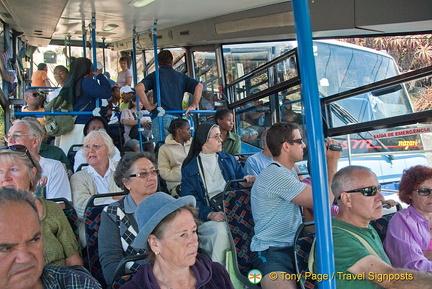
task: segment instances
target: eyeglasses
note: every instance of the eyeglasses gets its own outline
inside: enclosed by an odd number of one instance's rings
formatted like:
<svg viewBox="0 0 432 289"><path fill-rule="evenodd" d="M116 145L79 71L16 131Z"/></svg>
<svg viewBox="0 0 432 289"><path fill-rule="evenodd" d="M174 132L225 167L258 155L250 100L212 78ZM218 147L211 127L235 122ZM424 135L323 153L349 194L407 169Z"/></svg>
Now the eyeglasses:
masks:
<svg viewBox="0 0 432 289"><path fill-rule="evenodd" d="M26 135L31 135L29 134L19 132L15 132L12 134L8 134L4 136L4 138L6 142L10 139L18 140L22 138L22 137Z"/></svg>
<svg viewBox="0 0 432 289"><path fill-rule="evenodd" d="M362 193L363 196L374 196L379 192L381 191L381 185L377 185L379 186L373 186L356 189L347 191L344 192L348 193ZM338 199L342 198L341 197L340 195Z"/></svg>
<svg viewBox="0 0 432 289"><path fill-rule="evenodd" d="M423 196L429 196L431 194L432 190L432 189L428 188L421 188L419 189L414 191L417 191L418 195Z"/></svg>
<svg viewBox="0 0 432 289"><path fill-rule="evenodd" d="M42 95L39 93L35 92L31 94L33 95L31 96L35 97L39 97Z"/></svg>
<svg viewBox="0 0 432 289"><path fill-rule="evenodd" d="M222 136L219 134L217 134L213 136L209 136L209 138L213 138L219 140L217 139L222 139Z"/></svg>
<svg viewBox="0 0 432 289"><path fill-rule="evenodd" d="M287 142L291 144L292 144L296 143L301 145L302 144L304 143L302 138L298 138L300 139L289 140L285 141Z"/></svg>
<svg viewBox="0 0 432 289"><path fill-rule="evenodd" d="M154 170L139 172L140 173L130 175L129 177L133 177L148 178L150 176L157 176L159 172L160 171L156 169L152 169Z"/></svg>
<svg viewBox="0 0 432 289"><path fill-rule="evenodd" d="M83 146L83 149L87 151L91 151L93 148L96 152L97 151L103 146L105 146L105 144L98 144L96 143L92 145L88 144Z"/></svg>
<svg viewBox="0 0 432 289"><path fill-rule="evenodd" d="M10 150L16 152L24 152L31 162L34 168L36 165L28 149L23 145L20 145L16 144L18 145L4 146L0 147L0 151L5 150Z"/></svg>

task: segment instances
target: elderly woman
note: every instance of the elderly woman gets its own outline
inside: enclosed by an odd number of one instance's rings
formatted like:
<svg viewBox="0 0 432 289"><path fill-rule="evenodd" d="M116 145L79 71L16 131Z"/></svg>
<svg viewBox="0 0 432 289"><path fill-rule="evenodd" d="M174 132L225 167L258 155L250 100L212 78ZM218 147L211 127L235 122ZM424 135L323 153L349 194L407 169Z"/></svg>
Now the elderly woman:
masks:
<svg viewBox="0 0 432 289"><path fill-rule="evenodd" d="M424 166L418 165L404 171L399 186L399 197L401 201L410 205L409 207L396 213L389 223L386 237L384 241L384 247L391 262L394 267L398 267L423 271L432 271L432 241L431 237L432 215L432 168Z"/></svg>
<svg viewBox="0 0 432 289"><path fill-rule="evenodd" d="M136 215L139 228L139 233L131 246L149 251L150 263L142 265L133 279L121 288L126 289L151 288L169 289L174 288L185 288L216 289L234 288L227 272L223 266L212 261L207 257L197 253L198 246L197 227L194 217L196 215L195 200L191 195L177 199L163 193L157 193L143 200L138 207Z"/></svg>
<svg viewBox="0 0 432 289"><path fill-rule="evenodd" d="M175 197L179 195L181 180L181 168L183 161L186 157L190 149L191 141L190 125L188 121L182 118L178 118L171 121L169 128L170 135L167 136L165 140L165 144L160 147L158 154L158 168L159 168L161 177L167 182L167 187L171 195Z"/></svg>
<svg viewBox="0 0 432 289"><path fill-rule="evenodd" d="M199 231L200 241L200 245L212 259L214 261L224 264L225 260L225 252L229 245L229 234L227 226L225 222L225 216L223 212L214 210L209 204L209 200L216 195L222 192L227 182L234 179L246 179L250 184L255 180L255 176L247 175L244 169L232 155L222 152L222 142L221 133L218 125L212 124L201 124L197 129L187 158L184 160L182 170L181 196L191 195L195 197L199 211L199 216L205 223L201 225Z"/></svg>
<svg viewBox="0 0 432 289"><path fill-rule="evenodd" d="M72 175L70 182L71 184L73 204L79 218L83 221L85 208L91 196L97 194L103 194L119 192L122 190L116 184L114 180L114 173L116 164L111 159L115 153L114 145L110 136L105 131L91 131L84 139L84 143L83 148L85 151L86 160L89 165L82 170ZM84 224L80 223L80 236L83 247L85 245ZM100 199L104 203L112 203L115 199L110 197Z"/></svg>
<svg viewBox="0 0 432 289"><path fill-rule="evenodd" d="M118 186L128 193L123 199L108 206L104 209L101 219L101 224L99 232L99 255L103 270L104 276L107 282L111 283L117 266L123 257L145 253L145 250L137 250L130 246L138 232L138 226L136 222L135 217L137 207L142 201L156 192L158 185L158 178L155 166L156 159L150 153L144 152L127 154L122 158L117 167L114 176L115 181ZM136 270L139 265L138 263L134 263L129 265L132 271Z"/></svg>
<svg viewBox="0 0 432 289"><path fill-rule="evenodd" d="M44 257L46 265L64 266L83 265L78 249L78 243L74 234L60 206L53 202L41 198L37 198L36 203L41 223L42 233L44 244ZM19 145L0 147L0 187L10 187L31 192L35 192L37 184L41 176L42 169L37 161L31 155L25 146Z"/></svg>

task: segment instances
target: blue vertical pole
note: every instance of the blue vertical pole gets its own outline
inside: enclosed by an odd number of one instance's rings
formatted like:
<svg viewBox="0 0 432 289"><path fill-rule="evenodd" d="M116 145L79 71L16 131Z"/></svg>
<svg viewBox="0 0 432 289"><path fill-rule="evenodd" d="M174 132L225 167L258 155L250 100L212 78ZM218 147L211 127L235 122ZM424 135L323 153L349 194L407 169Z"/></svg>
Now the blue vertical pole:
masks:
<svg viewBox="0 0 432 289"><path fill-rule="evenodd" d="M328 186L324 142L320 104L316 74L315 63L313 54L312 33L308 4L307 0L292 0L294 19L298 43L298 48L300 75L307 130L309 159L315 160L311 168L311 172L313 192L313 199L315 222L315 228L317 237L316 248L317 255L315 259L318 263L318 273L328 274L329 279L321 282L319 286L324 289L336 288L334 275L335 271L331 225L330 206L328 195Z"/></svg>
<svg viewBox="0 0 432 289"><path fill-rule="evenodd" d="M133 67L133 76L134 86L136 86L138 81L137 80L137 67L136 60L137 62L136 51L136 30L134 27L133 32L133 41L132 39L133 49L132 63ZM138 123L137 123L139 135L140 152L141 151L143 151L142 135L141 122L140 124L141 116L141 109L138 96L136 93L136 108L138 113L137 114L137 119Z"/></svg>
<svg viewBox="0 0 432 289"><path fill-rule="evenodd" d="M160 139L155 141L164 141L163 136L163 115L159 115L160 113L159 108L162 108L161 105L160 85L159 72L158 60L157 53L158 55L157 44L157 20L155 20L152 32L154 48L154 60L156 79L157 100L158 105L158 117L159 127Z"/></svg>
<svg viewBox="0 0 432 289"><path fill-rule="evenodd" d="M106 38L104 36L102 39L102 45L103 61L103 72L105 75L106 69L105 53L105 42Z"/></svg>
<svg viewBox="0 0 432 289"><path fill-rule="evenodd" d="M92 46L93 70L95 73L98 69L97 68L97 56L96 51L97 47L96 38L96 19L95 17L96 13L94 12L92 12L91 26ZM97 98L96 103L96 108L99 108L101 104L101 100ZM96 78L95 75L94 78Z"/></svg>
<svg viewBox="0 0 432 289"><path fill-rule="evenodd" d="M83 53L83 57L86 57L86 33L87 35L85 23L83 20L82 25L82 39Z"/></svg>

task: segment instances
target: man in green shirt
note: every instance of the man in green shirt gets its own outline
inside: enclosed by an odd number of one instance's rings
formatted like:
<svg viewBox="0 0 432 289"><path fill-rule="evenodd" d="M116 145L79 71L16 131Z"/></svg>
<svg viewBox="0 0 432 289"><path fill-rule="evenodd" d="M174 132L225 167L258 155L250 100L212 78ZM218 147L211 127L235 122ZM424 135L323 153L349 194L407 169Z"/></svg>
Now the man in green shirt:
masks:
<svg viewBox="0 0 432 289"><path fill-rule="evenodd" d="M392 267L376 231L368 223L382 216L382 203L384 199L381 193L381 187L375 174L368 168L360 166L348 166L337 172L334 176L331 188L339 207L339 214L332 220L335 266L336 271L332 277L336 279L337 288L351 289L388 288L429 288L432 281L432 275L422 272L396 268Z"/></svg>

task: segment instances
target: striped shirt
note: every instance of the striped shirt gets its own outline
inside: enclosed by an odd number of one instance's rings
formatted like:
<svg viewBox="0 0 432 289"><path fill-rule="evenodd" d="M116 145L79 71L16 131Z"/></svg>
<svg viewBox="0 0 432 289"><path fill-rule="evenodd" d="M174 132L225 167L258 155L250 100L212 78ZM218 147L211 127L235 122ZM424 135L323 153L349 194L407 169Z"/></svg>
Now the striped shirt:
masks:
<svg viewBox="0 0 432 289"><path fill-rule="evenodd" d="M251 204L253 217L255 224L254 230L255 234L252 239L251 248L252 251L262 251L266 250L270 247L285 247L292 246L295 233L302 221L300 207L291 201L307 186L300 181L294 168L290 169L275 161L262 171L257 177L251 192Z"/></svg>

